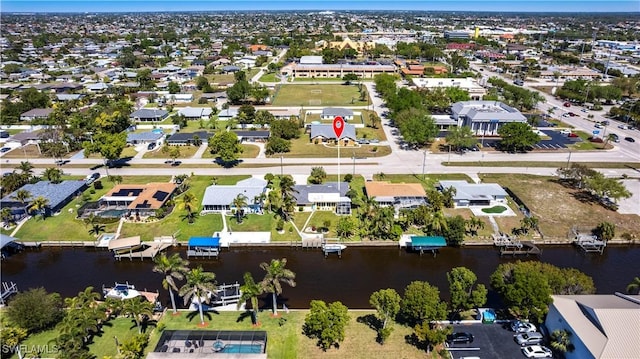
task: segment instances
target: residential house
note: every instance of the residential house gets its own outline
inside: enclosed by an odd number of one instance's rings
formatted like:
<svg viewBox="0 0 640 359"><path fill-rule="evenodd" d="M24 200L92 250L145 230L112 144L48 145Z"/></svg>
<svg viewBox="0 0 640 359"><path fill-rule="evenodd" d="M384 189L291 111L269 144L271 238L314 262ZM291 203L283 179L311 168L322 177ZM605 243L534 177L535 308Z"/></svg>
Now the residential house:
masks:
<svg viewBox="0 0 640 359"><path fill-rule="evenodd" d="M236 117L237 117L239 112L237 108L228 108L221 110L218 114L218 119L222 121L228 121Z"/></svg>
<svg viewBox="0 0 640 359"><path fill-rule="evenodd" d="M310 129L310 139L313 143L317 143L326 142L327 140L331 140L335 141L337 139L333 129L333 125L329 124L311 124ZM342 145L347 146L355 144L356 138L356 130L354 125L350 124L345 124L344 129L340 137L341 143Z"/></svg>
<svg viewBox="0 0 640 359"><path fill-rule="evenodd" d="M265 142L269 139L270 135L270 130L234 130L234 131L238 137L239 142Z"/></svg>
<svg viewBox="0 0 640 359"><path fill-rule="evenodd" d="M544 324L548 333L558 330L567 330L570 334L569 340L573 349L563 353L563 357L567 359L607 359L636 358L640 352L640 342L638 338L640 334L640 295L625 295L621 293L616 293L612 295L601 294L589 295L552 295L552 301Z"/></svg>
<svg viewBox="0 0 640 359"><path fill-rule="evenodd" d="M79 100L85 95L81 94L56 94L56 101L61 102L71 101L74 100Z"/></svg>
<svg viewBox="0 0 640 359"><path fill-rule="evenodd" d="M99 199L99 203L102 209L128 210L127 215L146 216L155 215L155 211L164 206L166 202L170 200L177 189L177 185L173 183L151 183L147 184L121 184L117 185L106 194Z"/></svg>
<svg viewBox="0 0 640 359"><path fill-rule="evenodd" d="M213 136L213 134L205 131L198 131L196 132L179 132L175 133L169 137L166 141L168 145L193 145L196 135L203 144L207 143L209 138Z"/></svg>
<svg viewBox="0 0 640 359"><path fill-rule="evenodd" d="M168 94L164 95L165 101L168 103L189 103L193 101L193 94L189 93L177 93L175 94Z"/></svg>
<svg viewBox="0 0 640 359"><path fill-rule="evenodd" d="M349 189L349 183L345 182L330 182L322 184L298 185L294 186L296 202L297 205L305 210L310 211L314 210L333 211L337 214L343 214L347 215L351 213L351 199L345 196Z"/></svg>
<svg viewBox="0 0 640 359"><path fill-rule="evenodd" d="M367 181L365 184L365 191L368 198L373 199L382 207L388 206L392 206L396 209L407 208L415 208L419 206L427 204L427 196L423 186L419 183L394 183L382 181Z"/></svg>
<svg viewBox="0 0 640 359"><path fill-rule="evenodd" d="M291 109L268 109L267 111L273 115L275 119L282 120L287 120L293 117L299 118L300 114L301 113L297 110Z"/></svg>
<svg viewBox="0 0 640 359"><path fill-rule="evenodd" d="M456 207L483 206L490 206L501 203L503 204L507 202L508 193L499 185L494 183L469 183L465 181L440 181L437 188L442 191L450 187L455 188L455 192L453 199Z"/></svg>
<svg viewBox="0 0 640 359"><path fill-rule="evenodd" d="M526 117L520 113L520 111L501 102L495 101L461 101L453 104L451 108L453 119L457 121L459 127L468 126L476 135L489 136L494 136L498 135L498 129L505 124L514 122L523 123L527 123Z"/></svg>
<svg viewBox="0 0 640 359"><path fill-rule="evenodd" d="M190 107L179 109L178 114L184 116L188 120L192 120L209 119L212 113L212 109L209 107L198 107L194 108Z"/></svg>
<svg viewBox="0 0 640 359"><path fill-rule="evenodd" d="M140 144L149 144L154 143L157 145L161 144L163 139L165 135L162 131L150 131L148 132L144 132L136 133L132 132L127 134L127 144L135 145Z"/></svg>
<svg viewBox="0 0 640 359"><path fill-rule="evenodd" d="M164 120L168 117L169 113L165 110L158 109L156 108L152 109L142 108L131 113L130 119L137 122L160 122Z"/></svg>
<svg viewBox="0 0 640 359"><path fill-rule="evenodd" d="M38 119L47 119L54 110L52 109L54 108L35 108L21 114L20 116L20 120L23 121L30 121Z"/></svg>
<svg viewBox="0 0 640 359"><path fill-rule="evenodd" d="M85 85L86 90L93 93L102 93L106 91L109 87L109 85L101 82L99 83L93 83Z"/></svg>
<svg viewBox="0 0 640 359"><path fill-rule="evenodd" d="M354 116L353 110L344 108L324 108L322 111L321 118L325 120L332 120L338 116L342 117L344 121L349 121L353 120Z"/></svg>
<svg viewBox="0 0 640 359"><path fill-rule="evenodd" d="M265 193L268 181L258 178L252 177L247 179L239 181L234 185L212 185L206 188L202 202L204 212L222 212L229 211L236 208L232 205L233 201L240 195L244 196L247 204L243 209L246 213L261 213Z"/></svg>
<svg viewBox="0 0 640 359"><path fill-rule="evenodd" d="M68 180L58 183L53 183L49 181L40 181L34 184L27 184L21 187L20 190L25 190L31 194L31 197L23 204L16 199L17 190L9 194L0 200L1 208L11 208L14 218L19 219L27 215L27 208L30 202L41 196L48 200L48 204L44 210L45 214L49 216L59 211L76 196L81 194L86 189L87 185L84 180Z"/></svg>

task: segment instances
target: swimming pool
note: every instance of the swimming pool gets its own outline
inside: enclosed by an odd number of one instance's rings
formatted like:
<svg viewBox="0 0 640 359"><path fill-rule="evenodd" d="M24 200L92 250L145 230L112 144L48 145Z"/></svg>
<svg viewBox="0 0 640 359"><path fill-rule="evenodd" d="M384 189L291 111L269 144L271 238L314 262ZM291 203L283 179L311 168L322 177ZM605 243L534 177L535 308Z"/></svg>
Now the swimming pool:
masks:
<svg viewBox="0 0 640 359"><path fill-rule="evenodd" d="M114 218L121 217L129 210L104 210L106 211L99 212L98 215L100 217L107 217Z"/></svg>
<svg viewBox="0 0 640 359"><path fill-rule="evenodd" d="M228 344L219 352L224 353L239 353L243 354L254 353L263 353L263 346L260 344Z"/></svg>

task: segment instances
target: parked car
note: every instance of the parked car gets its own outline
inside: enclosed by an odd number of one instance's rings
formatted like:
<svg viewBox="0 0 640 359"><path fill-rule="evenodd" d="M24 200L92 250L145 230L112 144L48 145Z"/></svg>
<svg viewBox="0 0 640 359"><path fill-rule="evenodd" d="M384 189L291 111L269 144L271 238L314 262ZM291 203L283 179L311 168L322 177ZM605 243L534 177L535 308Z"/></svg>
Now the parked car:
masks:
<svg viewBox="0 0 640 359"><path fill-rule="evenodd" d="M156 147L156 143L154 142L150 143L149 143L147 147L148 150L152 150Z"/></svg>
<svg viewBox="0 0 640 359"><path fill-rule="evenodd" d="M511 330L517 333L534 332L538 331L537 330L536 326L532 323L518 320L512 321L510 326Z"/></svg>
<svg viewBox="0 0 640 359"><path fill-rule="evenodd" d="M554 356L553 355L552 351L548 348L543 346L535 345L533 346L527 346L523 348L522 349L523 354L528 358L551 358Z"/></svg>
<svg viewBox="0 0 640 359"><path fill-rule="evenodd" d="M611 134L611 139L612 137L613 142L619 143L620 141L619 137L617 137L619 136L615 134Z"/></svg>
<svg viewBox="0 0 640 359"><path fill-rule="evenodd" d="M600 124L598 123L597 122L594 126L594 127L602 129L600 128L602 128L604 127Z"/></svg>
<svg viewBox="0 0 640 359"><path fill-rule="evenodd" d="M91 184L92 183L99 178L100 178L100 174L96 172L95 172L91 174L90 174L85 177L85 181L87 184Z"/></svg>
<svg viewBox="0 0 640 359"><path fill-rule="evenodd" d="M622 129L625 130L623 129L628 129L628 126L623 124L619 125L618 124L618 128Z"/></svg>
<svg viewBox="0 0 640 359"><path fill-rule="evenodd" d="M452 344L465 344L472 343L474 339L474 337L471 333L463 332L455 332L447 336L447 343Z"/></svg>
<svg viewBox="0 0 640 359"><path fill-rule="evenodd" d="M571 107L571 104L568 102L564 102L563 105L565 107Z"/></svg>
<svg viewBox="0 0 640 359"><path fill-rule="evenodd" d="M514 339L519 345L524 346L540 344L543 340L543 336L541 333L537 332L524 332L526 333L521 333L515 336Z"/></svg>
<svg viewBox="0 0 640 359"><path fill-rule="evenodd" d="M8 147L3 147L0 149L0 153L4 153L9 151L12 149Z"/></svg>
<svg viewBox="0 0 640 359"><path fill-rule="evenodd" d="M625 140L629 142L635 142L635 139L631 137L625 137Z"/></svg>

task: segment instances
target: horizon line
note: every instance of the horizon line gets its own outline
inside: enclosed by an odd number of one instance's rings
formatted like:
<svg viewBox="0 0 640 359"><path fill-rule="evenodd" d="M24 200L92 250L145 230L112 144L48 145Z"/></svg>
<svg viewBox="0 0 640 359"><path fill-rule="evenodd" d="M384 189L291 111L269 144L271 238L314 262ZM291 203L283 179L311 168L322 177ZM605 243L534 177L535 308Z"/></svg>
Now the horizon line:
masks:
<svg viewBox="0 0 640 359"><path fill-rule="evenodd" d="M118 11L118 10L66 11L62 10L58 11L0 11L0 14L26 15L31 14L88 14L99 13L106 14L110 13L114 14L129 13L187 13L202 12L206 13L225 12L314 12L318 11L323 12L377 12L381 11L388 12L435 12L458 13L532 13L547 14L552 13L575 14L600 14L604 13L611 14L640 14L640 10L631 12L619 10L611 11L604 10L598 11L577 11L555 10L450 10L442 9L424 10L396 9L392 10L384 9L347 9L333 10L324 8L312 9L223 9L201 10L125 10Z"/></svg>

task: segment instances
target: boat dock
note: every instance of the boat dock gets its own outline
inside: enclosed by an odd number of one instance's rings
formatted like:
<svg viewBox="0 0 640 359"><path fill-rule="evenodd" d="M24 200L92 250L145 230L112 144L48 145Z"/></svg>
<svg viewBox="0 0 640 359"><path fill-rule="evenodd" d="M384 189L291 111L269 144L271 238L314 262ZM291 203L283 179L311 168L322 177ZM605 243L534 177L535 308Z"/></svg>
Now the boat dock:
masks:
<svg viewBox="0 0 640 359"><path fill-rule="evenodd" d="M220 237L216 236L217 237L192 237L189 239L187 251L187 258L193 257L202 258L216 258L219 256L221 247L220 241Z"/></svg>
<svg viewBox="0 0 640 359"><path fill-rule="evenodd" d="M339 239L334 239L336 240L326 240L322 243L321 248L325 257L326 258L329 254L333 253L337 254L340 259L343 251L347 248L347 246L341 243Z"/></svg>
<svg viewBox="0 0 640 359"><path fill-rule="evenodd" d="M13 282L3 282L1 283L0 294L0 304L4 305L7 299L12 295L18 293L17 285Z"/></svg>
<svg viewBox="0 0 640 359"><path fill-rule="evenodd" d="M153 258L160 252L176 244L174 237L157 237L151 242L142 242L140 236L134 236L136 237L131 237L119 239L114 239L109 241L108 248L113 251L115 259L120 260L124 258L129 258L131 261L134 258L140 258L141 260L147 258Z"/></svg>
<svg viewBox="0 0 640 359"><path fill-rule="evenodd" d="M323 239L321 238L304 238L300 241L292 241L291 243L291 247L295 249L317 249L322 248L323 243Z"/></svg>
<svg viewBox="0 0 640 359"><path fill-rule="evenodd" d="M597 236L590 235L578 234L575 239L573 243L583 250L584 252L589 253L598 253L602 254L606 246L606 242L598 239Z"/></svg>
<svg viewBox="0 0 640 359"><path fill-rule="evenodd" d="M500 255L514 255L512 256L521 255L539 255L543 252L540 248L535 245L533 241L517 241L519 242L514 242L510 244L502 245L500 251Z"/></svg>

